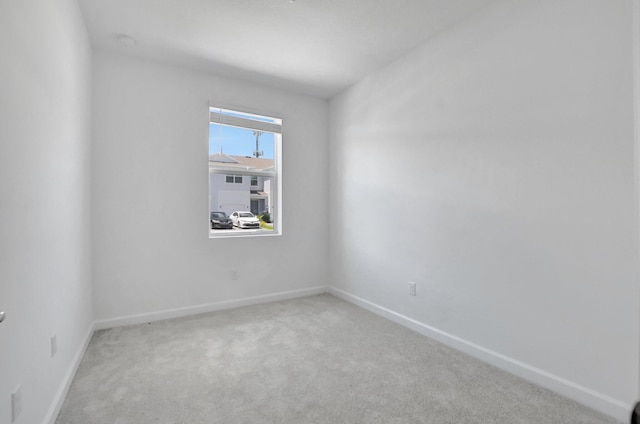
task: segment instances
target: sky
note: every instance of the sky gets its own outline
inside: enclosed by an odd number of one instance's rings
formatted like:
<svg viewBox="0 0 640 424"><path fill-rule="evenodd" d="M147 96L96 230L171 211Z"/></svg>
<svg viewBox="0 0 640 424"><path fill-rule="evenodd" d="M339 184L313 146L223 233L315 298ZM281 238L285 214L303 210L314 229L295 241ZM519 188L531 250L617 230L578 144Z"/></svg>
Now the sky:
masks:
<svg viewBox="0 0 640 424"><path fill-rule="evenodd" d="M256 136L254 135L252 130L211 123L209 125L209 154L220 153L220 140L222 135L222 149L224 154L229 155L252 156L255 149ZM273 159L274 134L270 133L264 131L259 138L259 150L264 152L263 158Z"/></svg>

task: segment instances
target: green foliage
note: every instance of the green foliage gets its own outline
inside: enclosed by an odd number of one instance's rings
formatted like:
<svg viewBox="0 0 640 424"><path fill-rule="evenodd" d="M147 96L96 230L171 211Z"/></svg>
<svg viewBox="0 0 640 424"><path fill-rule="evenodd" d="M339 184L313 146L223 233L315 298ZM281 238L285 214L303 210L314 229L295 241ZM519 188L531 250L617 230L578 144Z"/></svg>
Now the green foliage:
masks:
<svg viewBox="0 0 640 424"><path fill-rule="evenodd" d="M269 213L264 213L261 217L262 220L267 223L271 223L271 217Z"/></svg>

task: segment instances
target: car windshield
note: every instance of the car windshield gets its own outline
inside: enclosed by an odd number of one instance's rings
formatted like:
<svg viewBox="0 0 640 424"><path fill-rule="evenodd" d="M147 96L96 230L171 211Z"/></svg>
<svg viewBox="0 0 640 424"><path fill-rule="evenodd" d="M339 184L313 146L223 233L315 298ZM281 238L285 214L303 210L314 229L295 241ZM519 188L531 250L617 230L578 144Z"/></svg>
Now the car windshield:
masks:
<svg viewBox="0 0 640 424"><path fill-rule="evenodd" d="M241 217L253 217L254 215L252 213L248 212L244 212L237 214Z"/></svg>
<svg viewBox="0 0 640 424"><path fill-rule="evenodd" d="M226 216L224 212L212 212L211 215L211 217L216 218L225 218Z"/></svg>

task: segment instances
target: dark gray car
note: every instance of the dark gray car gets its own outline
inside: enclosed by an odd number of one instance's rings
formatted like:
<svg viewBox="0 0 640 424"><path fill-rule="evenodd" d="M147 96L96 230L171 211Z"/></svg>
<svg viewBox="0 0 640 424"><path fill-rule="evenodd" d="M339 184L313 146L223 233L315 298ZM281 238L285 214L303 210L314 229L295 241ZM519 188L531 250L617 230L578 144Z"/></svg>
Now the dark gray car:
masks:
<svg viewBox="0 0 640 424"><path fill-rule="evenodd" d="M233 228L233 223L231 219L227 216L225 212L219 211L210 212L210 221L211 229L229 229Z"/></svg>

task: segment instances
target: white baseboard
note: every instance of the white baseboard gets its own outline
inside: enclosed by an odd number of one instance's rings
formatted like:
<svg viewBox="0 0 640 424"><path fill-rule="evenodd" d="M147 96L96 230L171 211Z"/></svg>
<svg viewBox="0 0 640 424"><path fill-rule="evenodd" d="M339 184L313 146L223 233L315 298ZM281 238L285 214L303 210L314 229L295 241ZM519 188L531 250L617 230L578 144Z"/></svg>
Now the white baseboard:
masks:
<svg viewBox="0 0 640 424"><path fill-rule="evenodd" d="M455 349L461 351L503 370L576 401L588 407L618 420L624 423L628 423L633 406L607 396L537 368L531 366L427 325L334 287L329 287L327 292L370 311Z"/></svg>
<svg viewBox="0 0 640 424"><path fill-rule="evenodd" d="M61 409L79 366L83 358L88 347L94 332L94 323L91 323L87 331L83 342L74 355L72 362L66 374L65 374L59 389L55 396L47 414L45 417L44 424L54 424Z"/></svg>
<svg viewBox="0 0 640 424"><path fill-rule="evenodd" d="M244 298L186 307L133 315L98 321L95 322L95 330L99 330L121 326L132 325L204 313L258 304L290 299L307 296L325 293L327 292L327 286L304 289Z"/></svg>
<svg viewBox="0 0 640 424"><path fill-rule="evenodd" d="M92 337L96 330L111 328L119 326L130 325L166 319L246 306L326 293L328 288L323 286L306 289L283 292L259 296L250 297L188 307L135 315L106 320L96 321L91 324L88 330L83 343L78 349L66 374L43 422L45 424L54 424L61 409L75 375Z"/></svg>
<svg viewBox="0 0 640 424"><path fill-rule="evenodd" d="M567 380L437 329L351 294L337 288L324 286L237 299L143 314L139 314L94 322L88 330L84 342L78 349L47 414L44 424L54 424L78 368L95 330L105 329L120 326L137 324L228 309L325 293L329 293L451 347L550 390L567 397L614 418L624 423L628 422L633 406Z"/></svg>

